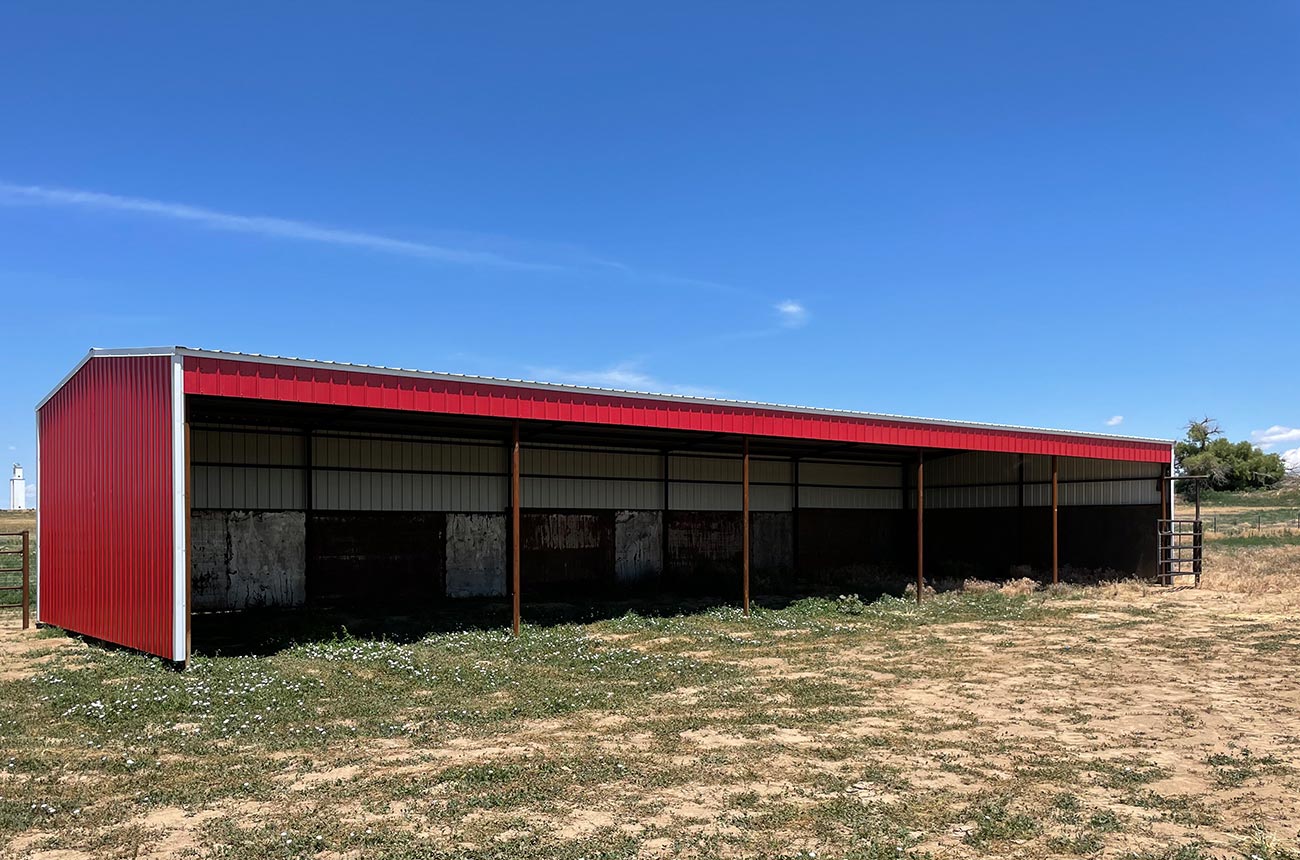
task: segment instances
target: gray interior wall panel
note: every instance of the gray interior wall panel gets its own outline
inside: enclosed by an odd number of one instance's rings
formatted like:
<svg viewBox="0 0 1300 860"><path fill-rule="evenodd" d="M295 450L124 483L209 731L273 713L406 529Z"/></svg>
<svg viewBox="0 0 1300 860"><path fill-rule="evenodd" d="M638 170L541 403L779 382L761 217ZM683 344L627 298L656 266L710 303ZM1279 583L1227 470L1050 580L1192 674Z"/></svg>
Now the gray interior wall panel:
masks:
<svg viewBox="0 0 1300 860"><path fill-rule="evenodd" d="M809 487L801 484L799 492L799 508L899 509L902 505L903 490L887 489L870 489L855 487Z"/></svg>
<svg viewBox="0 0 1300 860"><path fill-rule="evenodd" d="M521 482L522 505L529 508L581 510L603 509L607 510L633 509L658 510L662 503L662 484L658 481L642 481L590 478L547 477L524 477Z"/></svg>

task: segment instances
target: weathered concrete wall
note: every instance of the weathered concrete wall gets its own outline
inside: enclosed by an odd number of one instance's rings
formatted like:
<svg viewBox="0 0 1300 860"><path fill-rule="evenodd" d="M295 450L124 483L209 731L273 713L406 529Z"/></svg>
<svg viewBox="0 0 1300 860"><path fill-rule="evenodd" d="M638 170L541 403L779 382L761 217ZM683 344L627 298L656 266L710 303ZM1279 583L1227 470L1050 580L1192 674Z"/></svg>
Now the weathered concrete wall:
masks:
<svg viewBox="0 0 1300 860"><path fill-rule="evenodd" d="M766 579L793 568L792 541L792 514L788 512L752 512L751 517L751 552L752 574L762 574Z"/></svg>
<svg viewBox="0 0 1300 860"><path fill-rule="evenodd" d="M191 527L192 549L192 601L195 610L224 610L263 607L299 606L305 602L306 558L305 518L302 512L248 511L200 511L194 513Z"/></svg>
<svg viewBox="0 0 1300 860"><path fill-rule="evenodd" d="M686 592L714 594L732 594L740 588L742 541L741 516L738 512L697 512L671 511L668 522L668 547L669 555L665 578L670 587Z"/></svg>
<svg viewBox="0 0 1300 860"><path fill-rule="evenodd" d="M645 583L658 575L663 569L662 546L662 514L657 511L620 511L615 516L615 578L619 584Z"/></svg>
<svg viewBox="0 0 1300 860"><path fill-rule="evenodd" d="M798 582L805 587L847 589L863 594L900 590L906 585L907 565L913 561L915 539L910 512L895 510L808 509L798 511L799 555L795 567Z"/></svg>
<svg viewBox="0 0 1300 860"><path fill-rule="evenodd" d="M614 582L615 528L613 511L585 512L550 512L524 511L521 516L521 593L545 598L562 598L608 591Z"/></svg>
<svg viewBox="0 0 1300 860"><path fill-rule="evenodd" d="M367 605L414 611L435 604L445 596L446 514L435 512L317 511L310 514L308 551L310 572L307 583L309 602L315 605Z"/></svg>
<svg viewBox="0 0 1300 860"><path fill-rule="evenodd" d="M504 514L448 514L446 524L446 592L448 597L498 596L506 594L507 556L507 520Z"/></svg>

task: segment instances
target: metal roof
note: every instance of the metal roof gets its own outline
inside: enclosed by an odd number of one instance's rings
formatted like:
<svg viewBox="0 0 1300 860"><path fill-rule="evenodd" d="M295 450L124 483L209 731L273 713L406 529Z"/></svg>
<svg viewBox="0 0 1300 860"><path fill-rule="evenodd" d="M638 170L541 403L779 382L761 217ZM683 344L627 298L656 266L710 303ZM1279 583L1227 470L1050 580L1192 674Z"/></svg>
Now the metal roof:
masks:
<svg viewBox="0 0 1300 860"><path fill-rule="evenodd" d="M332 369L395 376L486 384L535 390L616 396L706 406L747 407L801 414L879 420L943 427L1038 433L1121 442L1142 442L1172 445L1174 440L1168 439L1029 426L922 417L854 410L835 409L758 401L651 392L500 377L495 377L273 355L177 346L136 348L93 348L38 405L38 409L91 358L116 356L176 355L227 359L259 363Z"/></svg>

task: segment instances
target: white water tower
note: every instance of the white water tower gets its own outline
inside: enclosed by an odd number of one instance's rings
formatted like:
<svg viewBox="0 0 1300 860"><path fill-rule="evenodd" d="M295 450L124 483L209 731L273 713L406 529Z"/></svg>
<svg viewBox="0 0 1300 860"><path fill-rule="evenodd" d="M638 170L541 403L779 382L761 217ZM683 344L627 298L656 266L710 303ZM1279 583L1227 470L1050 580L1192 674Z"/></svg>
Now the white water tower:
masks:
<svg viewBox="0 0 1300 860"><path fill-rule="evenodd" d="M10 482L9 510L21 510L26 508L26 489L22 466L16 463L13 466L13 472Z"/></svg>

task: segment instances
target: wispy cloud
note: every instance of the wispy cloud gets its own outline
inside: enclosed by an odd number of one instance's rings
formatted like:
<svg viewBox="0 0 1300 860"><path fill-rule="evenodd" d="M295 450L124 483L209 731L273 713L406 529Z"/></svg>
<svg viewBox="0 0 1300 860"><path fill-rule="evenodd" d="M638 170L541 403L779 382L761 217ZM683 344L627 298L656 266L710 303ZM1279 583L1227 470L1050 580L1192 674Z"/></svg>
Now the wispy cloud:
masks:
<svg viewBox="0 0 1300 860"><path fill-rule="evenodd" d="M1124 420L1124 416L1120 415L1115 415L1105 421L1106 426L1114 427L1122 424Z"/></svg>
<svg viewBox="0 0 1300 860"><path fill-rule="evenodd" d="M781 320L783 326L790 328L802 327L808 323L810 316L809 311L801 302L791 299L785 299L774 306Z"/></svg>
<svg viewBox="0 0 1300 860"><path fill-rule="evenodd" d="M537 270L552 270L559 267L549 263L519 260L488 252L467 250L436 244L407 240L381 234L319 225L304 221L265 216L234 214L191 205L89 191L0 183L0 202L25 203L142 215L187 222L214 229L279 238L357 248L451 264Z"/></svg>
<svg viewBox="0 0 1300 860"><path fill-rule="evenodd" d="M148 217L186 223L208 229L356 249L420 259L445 264L545 272L563 271L590 274L602 271L624 277L641 284L674 290L705 291L734 295L776 310L781 325L777 330L803 327L810 321L810 312L802 302L789 298L771 306L771 298L749 288L711 280L652 270L591 254L570 246L542 246L496 238L497 251L475 249L463 234L452 234L447 242L417 241L380 233L330 226L297 219L226 212L195 205L84 190L0 182L0 204L49 206L95 212ZM504 254L498 249L503 243L508 246Z"/></svg>
<svg viewBox="0 0 1300 860"><path fill-rule="evenodd" d="M1265 430L1254 430L1251 434L1256 443L1264 450L1274 447L1279 444L1287 442L1300 442L1300 428L1293 428L1280 425L1274 425Z"/></svg>
<svg viewBox="0 0 1300 860"><path fill-rule="evenodd" d="M576 385L610 388L641 392L679 394L704 397L717 396L716 390L691 385L685 385L663 381L641 370L635 362L622 362L602 369L588 370L570 370L552 367L530 367L527 373L538 381L566 383Z"/></svg>
<svg viewBox="0 0 1300 860"><path fill-rule="evenodd" d="M1294 474L1300 474L1300 447L1285 450L1281 455L1288 471Z"/></svg>

